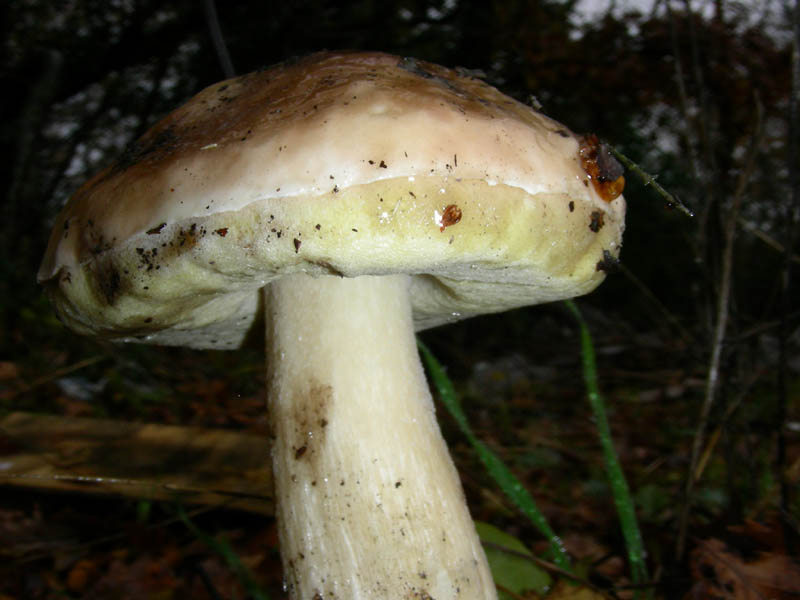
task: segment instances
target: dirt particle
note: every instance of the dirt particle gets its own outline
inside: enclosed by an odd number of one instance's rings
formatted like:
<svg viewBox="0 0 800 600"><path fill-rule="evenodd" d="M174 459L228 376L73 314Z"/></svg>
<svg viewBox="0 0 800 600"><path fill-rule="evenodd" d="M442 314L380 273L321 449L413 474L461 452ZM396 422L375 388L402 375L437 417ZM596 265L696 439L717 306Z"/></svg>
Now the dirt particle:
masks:
<svg viewBox="0 0 800 600"><path fill-rule="evenodd" d="M590 213L590 222L589 226L590 230L596 233L604 226L604 212L597 210Z"/></svg>
<svg viewBox="0 0 800 600"><path fill-rule="evenodd" d="M108 306L113 306L118 298L122 295L123 287L123 281L121 275L112 262L113 261L98 261L95 267L95 280L102 298Z"/></svg>
<svg viewBox="0 0 800 600"><path fill-rule="evenodd" d="M318 460L320 449L324 446L326 435L326 428L320 424L327 421L327 415L332 399L332 390L329 386L312 384L304 391L300 391L294 396L286 422L289 428L282 433L275 432L288 441L289 457L293 456L298 461L296 465L304 465L300 478L305 481L320 480L329 475L319 472L320 465Z"/></svg>
<svg viewBox="0 0 800 600"><path fill-rule="evenodd" d="M603 257L596 265L596 271L602 271L607 273L611 273L615 271L619 268L619 260L612 255L608 250L603 250Z"/></svg>
<svg viewBox="0 0 800 600"><path fill-rule="evenodd" d="M440 223L440 231L443 232L448 227L457 224L462 219L462 211L456 204L450 204L444 208Z"/></svg>

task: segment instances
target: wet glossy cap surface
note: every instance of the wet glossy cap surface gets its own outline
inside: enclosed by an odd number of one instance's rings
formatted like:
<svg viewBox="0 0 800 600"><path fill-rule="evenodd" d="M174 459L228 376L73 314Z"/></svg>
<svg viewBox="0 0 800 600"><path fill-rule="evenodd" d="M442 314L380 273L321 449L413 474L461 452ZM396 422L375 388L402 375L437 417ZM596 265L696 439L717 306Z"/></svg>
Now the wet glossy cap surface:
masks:
<svg viewBox="0 0 800 600"><path fill-rule="evenodd" d="M419 61L378 53L322 53L210 86L153 127L113 165L78 189L59 217L39 273L63 322L80 332L115 339L218 348L239 345L258 309L258 289L283 274L301 272L347 276L404 273L412 275L415 325L420 329L478 314L571 297L591 291L604 277L603 263L619 254L625 209L623 197L607 202L598 196L581 164L578 139L571 131L466 73Z"/></svg>

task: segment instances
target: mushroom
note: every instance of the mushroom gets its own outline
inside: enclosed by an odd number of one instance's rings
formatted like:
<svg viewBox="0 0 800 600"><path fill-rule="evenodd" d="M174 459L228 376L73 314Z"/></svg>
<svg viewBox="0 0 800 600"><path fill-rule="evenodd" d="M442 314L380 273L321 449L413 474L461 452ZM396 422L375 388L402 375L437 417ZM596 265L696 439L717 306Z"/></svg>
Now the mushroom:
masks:
<svg viewBox="0 0 800 600"><path fill-rule="evenodd" d="M156 124L114 164L78 189L59 216L38 275L63 323L76 331L110 340L227 349L239 346L260 310L265 312L276 509L287 588L294 599L496 598L495 589L453 464L436 422L434 408L415 344L414 332L477 315L577 296L593 290L604 278L606 265L618 256L624 223L624 200L599 193L597 171L586 172L579 138L565 128L463 71L378 53L339 52L318 54L213 85Z"/></svg>

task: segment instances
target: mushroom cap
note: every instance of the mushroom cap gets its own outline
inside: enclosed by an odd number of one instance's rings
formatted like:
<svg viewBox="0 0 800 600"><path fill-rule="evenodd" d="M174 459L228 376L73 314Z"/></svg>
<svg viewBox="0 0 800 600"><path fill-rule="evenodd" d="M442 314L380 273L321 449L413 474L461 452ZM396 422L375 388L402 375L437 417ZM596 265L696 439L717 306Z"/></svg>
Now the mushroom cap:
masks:
<svg viewBox="0 0 800 600"><path fill-rule="evenodd" d="M415 326L422 329L475 315L578 296L594 289L605 276L604 265L619 255L625 210L623 197L604 201L580 161L580 139L562 125L507 96L467 72L379 53L342 52L318 54L212 85L160 121L128 149L118 161L79 188L59 215L38 274L63 322L76 331L111 339L208 348L230 348L239 346L259 309L259 288L291 272L345 276L409 273Z"/></svg>

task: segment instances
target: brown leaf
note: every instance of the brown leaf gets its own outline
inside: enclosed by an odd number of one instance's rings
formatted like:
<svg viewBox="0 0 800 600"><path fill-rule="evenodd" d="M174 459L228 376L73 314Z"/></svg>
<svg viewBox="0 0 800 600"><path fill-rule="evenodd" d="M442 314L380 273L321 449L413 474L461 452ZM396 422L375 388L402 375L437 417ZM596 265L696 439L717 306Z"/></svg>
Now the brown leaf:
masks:
<svg viewBox="0 0 800 600"><path fill-rule="evenodd" d="M70 570L67 576L66 583L67 588L72 592L80 593L84 591L88 585L96 576L98 568L96 562L90 559L81 559L76 562Z"/></svg>
<svg viewBox="0 0 800 600"><path fill-rule="evenodd" d="M19 377L19 369L16 363L7 361L0 361L0 381L4 380L15 379Z"/></svg>
<svg viewBox="0 0 800 600"><path fill-rule="evenodd" d="M98 598L113 598L117 600L135 600L149 598L171 598L178 583L169 566L164 564L163 556L152 556L144 555L129 563L118 560L113 560L104 574L94 582L87 592L87 597Z"/></svg>
<svg viewBox="0 0 800 600"><path fill-rule="evenodd" d="M800 564L786 555L765 552L759 553L755 559L747 560L720 540L712 538L701 542L692 553L690 568L695 583L686 598L715 598L729 600L762 600L766 598L775 600L795 598L800 594Z"/></svg>
<svg viewBox="0 0 800 600"><path fill-rule="evenodd" d="M604 600L603 595L584 586L576 586L562 580L555 587L547 596L547 600Z"/></svg>

